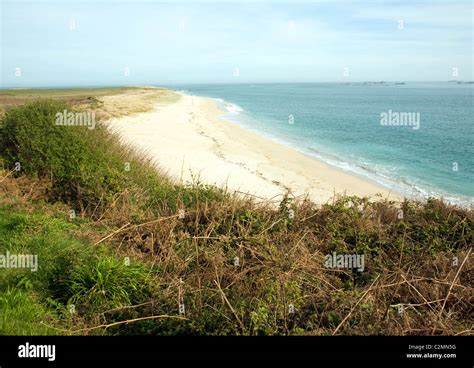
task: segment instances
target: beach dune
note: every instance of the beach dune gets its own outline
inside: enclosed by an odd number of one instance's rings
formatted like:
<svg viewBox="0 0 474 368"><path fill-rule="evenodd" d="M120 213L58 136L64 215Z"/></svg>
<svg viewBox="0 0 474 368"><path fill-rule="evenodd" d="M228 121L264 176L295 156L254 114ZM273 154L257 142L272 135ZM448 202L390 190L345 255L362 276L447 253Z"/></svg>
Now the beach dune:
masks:
<svg viewBox="0 0 474 368"><path fill-rule="evenodd" d="M155 161L156 165L177 181L181 183L189 183L198 180L204 183L227 187L231 191L236 191L265 199L280 201L286 193L296 197L308 195L315 203L327 203L337 194L342 194L374 197L378 194L391 200L401 200L400 196L372 182L338 169L281 144L277 143L222 118L223 112L215 100L180 93L180 98L175 102L165 105L159 104L151 111L128 116L112 118L108 121L108 126L121 135L123 141L144 152Z"/></svg>

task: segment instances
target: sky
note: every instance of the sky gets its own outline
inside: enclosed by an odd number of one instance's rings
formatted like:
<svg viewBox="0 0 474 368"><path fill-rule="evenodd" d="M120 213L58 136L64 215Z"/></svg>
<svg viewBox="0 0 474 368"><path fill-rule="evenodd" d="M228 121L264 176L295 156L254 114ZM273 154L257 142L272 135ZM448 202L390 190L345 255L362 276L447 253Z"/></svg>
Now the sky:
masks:
<svg viewBox="0 0 474 368"><path fill-rule="evenodd" d="M389 1L244 1L236 2L209 0L205 1L76 1L44 1L0 0L1 37L0 58L0 88L51 87L210 83L385 81L424 81L473 80L473 7L471 0L429 1L425 0Z"/></svg>

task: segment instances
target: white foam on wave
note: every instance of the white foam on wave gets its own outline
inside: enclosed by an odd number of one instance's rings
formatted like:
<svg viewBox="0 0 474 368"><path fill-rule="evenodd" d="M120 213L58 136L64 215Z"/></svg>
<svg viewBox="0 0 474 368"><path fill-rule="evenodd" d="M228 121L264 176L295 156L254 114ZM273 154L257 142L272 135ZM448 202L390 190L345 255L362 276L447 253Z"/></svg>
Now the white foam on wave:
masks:
<svg viewBox="0 0 474 368"><path fill-rule="evenodd" d="M429 198L442 198L445 202L462 207L468 208L474 206L474 202L473 198L445 192L437 188L432 187L425 183L417 183L415 178L403 178L397 172L397 167L382 166L369 162L362 162L360 163L348 161L322 153L312 148L308 148L307 154L338 168L366 178L386 188L397 192L408 198L420 200L426 200Z"/></svg>
<svg viewBox="0 0 474 368"><path fill-rule="evenodd" d="M219 103L225 110L233 115L237 115L244 111L241 107L236 104L230 102L220 98L215 98L214 100L218 101Z"/></svg>

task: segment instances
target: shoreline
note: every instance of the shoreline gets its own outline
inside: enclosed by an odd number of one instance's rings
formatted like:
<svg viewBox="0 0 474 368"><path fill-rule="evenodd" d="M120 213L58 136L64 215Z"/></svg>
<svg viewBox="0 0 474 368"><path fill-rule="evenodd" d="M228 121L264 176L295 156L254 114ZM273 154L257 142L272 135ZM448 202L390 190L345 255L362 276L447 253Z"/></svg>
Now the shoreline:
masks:
<svg viewBox="0 0 474 368"><path fill-rule="evenodd" d="M378 181L369 174L365 174L357 171L341 167L336 164L331 162L327 159L318 156L318 154L309 152L305 149L301 149L279 137L263 132L251 128L239 123L237 118L232 120L231 111L225 111L225 100L218 98L213 98L205 96L199 96L215 100L218 106L221 105L220 109L222 113L219 117L219 119L229 123L240 127L245 130L249 131L258 135L279 145L281 145L299 153L311 159L326 165L332 169L361 179L403 198L403 197L416 200L421 200L426 199L419 195L412 194L408 196L406 191L394 189L387 184ZM348 162L342 161L338 161L343 164ZM182 93L179 91L174 91L177 93Z"/></svg>
<svg viewBox="0 0 474 368"><path fill-rule="evenodd" d="M355 177L370 183L395 196L397 201L401 201L405 198L411 200L424 202L431 198L438 199L450 204L463 208L472 208L473 203L471 198L461 194L445 191L434 186L424 186L416 185L412 183L382 174L376 171L353 164L349 161L345 161L338 158L330 157L323 152L319 152L310 148L306 149L299 147L282 136L271 134L265 131L253 128L239 118L240 114L245 111L233 102L228 101L222 98L203 95L195 96L210 99L216 103L221 112L218 118L223 121L237 126L245 130L256 134L279 145L286 147L298 152L311 159L327 165L330 168ZM174 90L175 93L187 94L188 90Z"/></svg>
<svg viewBox="0 0 474 368"><path fill-rule="evenodd" d="M176 181L182 183L190 183L196 180L221 187L225 187L231 192L238 192L268 200L280 201L287 192L294 197L303 197L307 194L311 200L318 204L326 203L338 195L353 195L383 198L395 201L404 200L401 195L367 179L331 166L324 162L244 128L237 124L223 119L225 111L220 108L216 100L205 97L193 96L180 92L175 92L181 97L178 101L168 104L157 104L153 110L133 115L110 118L107 123L108 127L119 134L124 142L145 153L163 171Z"/></svg>
<svg viewBox="0 0 474 368"><path fill-rule="evenodd" d="M327 161L323 158L318 157L316 154L312 154L289 143L283 139L248 127L238 122L238 117L234 121L231 117L231 112L225 109L224 104L225 104L225 100L218 98L214 98L201 96L197 96L210 99L216 102L217 107L221 110L221 114L218 118L227 123L232 124L257 135L278 145L283 146L301 154L310 159L315 160L322 164L326 165L331 169L357 178L378 187L382 190L392 193L399 201L404 198L408 198L418 200L424 200L421 196L412 195L408 196L402 191L390 188L382 183L369 176L349 169L345 169ZM173 91L184 95L185 93L178 91ZM339 162L344 163L344 160Z"/></svg>

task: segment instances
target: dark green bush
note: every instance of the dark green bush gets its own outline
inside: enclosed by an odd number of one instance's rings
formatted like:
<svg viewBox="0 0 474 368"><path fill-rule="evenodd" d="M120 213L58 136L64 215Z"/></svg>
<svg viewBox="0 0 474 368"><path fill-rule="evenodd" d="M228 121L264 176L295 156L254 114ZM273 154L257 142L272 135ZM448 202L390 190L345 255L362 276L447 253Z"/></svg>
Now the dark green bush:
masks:
<svg viewBox="0 0 474 368"><path fill-rule="evenodd" d="M117 145L117 139L115 135L109 134L104 126L97 122L94 130L84 126L76 126L56 125L56 114L65 110L73 111L72 107L62 102L47 100L39 100L26 105L8 110L3 119L1 126L0 153L9 169L15 169L15 163L19 162L21 169L18 173L31 176L51 178L52 183L51 199L64 201L73 204L77 209L92 208L111 200L114 194L123 190L129 178L125 169L126 155L126 150Z"/></svg>

